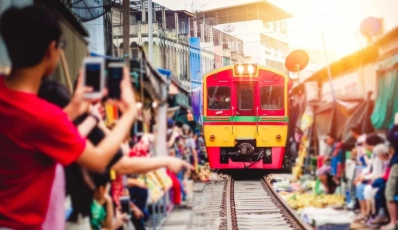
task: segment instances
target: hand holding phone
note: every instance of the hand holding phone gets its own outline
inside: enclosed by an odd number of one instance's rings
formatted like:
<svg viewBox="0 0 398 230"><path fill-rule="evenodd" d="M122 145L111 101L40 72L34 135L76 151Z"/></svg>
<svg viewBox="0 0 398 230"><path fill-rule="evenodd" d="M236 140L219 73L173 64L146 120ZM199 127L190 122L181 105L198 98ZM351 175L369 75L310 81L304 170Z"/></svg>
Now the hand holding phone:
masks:
<svg viewBox="0 0 398 230"><path fill-rule="evenodd" d="M83 73L84 85L87 87L91 87L92 91L84 94L84 98L91 99L100 99L102 96L102 92L104 88L105 72L105 61L103 58L95 57L88 57L83 60Z"/></svg>
<svg viewBox="0 0 398 230"><path fill-rule="evenodd" d="M132 84L130 80L130 76L128 71L126 67L124 67L123 70L123 78L120 83L120 100L117 100L110 98L109 102L110 102L118 107L123 113L129 110L135 114L137 114L137 106L134 93L133 94L133 89Z"/></svg>
<svg viewBox="0 0 398 230"><path fill-rule="evenodd" d="M119 100L121 95L121 83L123 79L124 67L126 66L121 62L117 62L115 63L111 63L108 65L107 78L108 98L110 98Z"/></svg>
<svg viewBox="0 0 398 230"><path fill-rule="evenodd" d="M121 198L120 196L121 211L123 214L127 214L129 219L130 217L131 219L131 213L130 200L128 196L122 196Z"/></svg>

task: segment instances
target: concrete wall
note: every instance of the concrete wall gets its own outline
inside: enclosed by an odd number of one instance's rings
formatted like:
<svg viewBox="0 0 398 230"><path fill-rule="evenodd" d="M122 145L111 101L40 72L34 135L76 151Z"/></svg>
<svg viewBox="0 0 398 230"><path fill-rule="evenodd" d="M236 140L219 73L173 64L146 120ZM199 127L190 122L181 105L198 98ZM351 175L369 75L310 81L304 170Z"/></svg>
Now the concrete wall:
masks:
<svg viewBox="0 0 398 230"><path fill-rule="evenodd" d="M334 77L334 80L332 81L336 98L361 98L365 99L368 92L373 92L371 99L375 100L376 90L376 62L372 63L369 63L352 71L346 72ZM324 102L328 102L332 101L331 87L329 81L322 83L321 92L321 100Z"/></svg>
<svg viewBox="0 0 398 230"><path fill-rule="evenodd" d="M257 64L266 65L266 59L276 61L282 63L285 61L283 55L278 56L277 53L280 51L276 50L268 50L271 54L266 54L267 48L261 42L261 38L260 33L265 35L284 42L288 42L287 36L284 33L276 32L271 29L264 27L264 23L260 20L254 20L252 21L247 21L243 22L231 23L235 26L235 30L229 33L237 38L243 40L244 44L244 56L252 56L252 62ZM218 25L215 27L223 32L223 24L222 25Z"/></svg>
<svg viewBox="0 0 398 230"><path fill-rule="evenodd" d="M389 42L379 47L379 56L381 56L389 52L390 51L391 51L398 48L398 37L393 38L390 42Z"/></svg>

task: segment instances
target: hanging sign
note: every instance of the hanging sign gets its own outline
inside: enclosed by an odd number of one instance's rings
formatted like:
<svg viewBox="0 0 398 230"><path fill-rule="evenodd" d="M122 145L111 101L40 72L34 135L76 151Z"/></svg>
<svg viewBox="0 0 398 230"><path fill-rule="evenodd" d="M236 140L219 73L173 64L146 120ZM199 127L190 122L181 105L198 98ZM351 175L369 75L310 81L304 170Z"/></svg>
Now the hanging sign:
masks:
<svg viewBox="0 0 398 230"><path fill-rule="evenodd" d="M318 101L319 99L318 94L318 82L314 81L310 81L312 82L308 82L304 83L305 92L306 96L306 100L309 101Z"/></svg>
<svg viewBox="0 0 398 230"><path fill-rule="evenodd" d="M313 112L311 108L309 107L307 107L302 117L301 125L300 130L304 132L310 127L311 127L314 121L313 116Z"/></svg>

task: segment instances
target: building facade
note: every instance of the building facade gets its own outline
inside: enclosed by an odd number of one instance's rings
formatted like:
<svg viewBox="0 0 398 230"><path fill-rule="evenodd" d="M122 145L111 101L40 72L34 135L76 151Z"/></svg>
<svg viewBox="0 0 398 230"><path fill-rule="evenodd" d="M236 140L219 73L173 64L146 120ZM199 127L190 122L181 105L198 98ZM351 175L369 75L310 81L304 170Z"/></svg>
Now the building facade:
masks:
<svg viewBox="0 0 398 230"><path fill-rule="evenodd" d="M153 2L153 60L151 61L155 67L171 70L175 78L180 82L183 87L189 91L200 86L203 74L226 64L230 64L238 61L238 56L243 56L243 41L227 34L213 27L198 22L195 15L185 10L180 10L174 11ZM145 52L148 53L149 47L148 39L149 27L147 22L148 14L148 6L147 0L142 0L130 3L130 29L129 54L127 54L123 54L123 28L122 5L116 3L112 10L113 38L113 56L118 57L122 57L128 55L132 58L138 58L138 46L142 46Z"/></svg>
<svg viewBox="0 0 398 230"><path fill-rule="evenodd" d="M291 14L265 1L257 1L250 3L206 10L198 14L198 20L216 28L216 29L243 41L241 53L236 53L243 57L247 56L252 62L270 67L288 73L284 65L285 59L289 52L289 47L287 37L287 24L286 19L293 16ZM227 40L228 48L235 45L241 45ZM240 46L234 49L240 50ZM230 56L235 56L235 53Z"/></svg>

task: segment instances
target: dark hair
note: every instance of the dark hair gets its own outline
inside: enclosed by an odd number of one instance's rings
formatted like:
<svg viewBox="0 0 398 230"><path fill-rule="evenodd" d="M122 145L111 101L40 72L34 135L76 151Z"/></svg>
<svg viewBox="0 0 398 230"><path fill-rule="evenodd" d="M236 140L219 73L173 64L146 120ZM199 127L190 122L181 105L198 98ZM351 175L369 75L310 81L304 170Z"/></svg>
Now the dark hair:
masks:
<svg viewBox="0 0 398 230"><path fill-rule="evenodd" d="M13 68L23 68L35 66L41 62L49 45L53 41L58 43L62 33L61 28L56 17L53 12L46 8L35 6L27 6L29 7L19 8L12 7L6 10L2 15L0 19L0 33L4 40Z"/></svg>
<svg viewBox="0 0 398 230"><path fill-rule="evenodd" d="M93 173L92 176L93 181L95 186L97 189L101 187L105 187L110 180L109 171L102 173Z"/></svg>
<svg viewBox="0 0 398 230"><path fill-rule="evenodd" d="M371 133L373 134L370 134L366 136L366 140L365 142L366 144L371 146L375 146L377 145L385 142L385 140L381 137L375 133Z"/></svg>
<svg viewBox="0 0 398 230"><path fill-rule="evenodd" d="M179 121L176 121L175 123L177 127L182 128L183 126L183 122Z"/></svg>
<svg viewBox="0 0 398 230"><path fill-rule="evenodd" d="M39 97L62 108L63 108L69 104L70 100L71 97L67 88L62 84L56 81L48 79L47 79L42 82L42 83L39 89L38 96Z"/></svg>
<svg viewBox="0 0 398 230"><path fill-rule="evenodd" d="M357 124L355 125L352 127L351 127L350 131L351 131L357 134L361 134L362 132L361 124Z"/></svg>
<svg viewBox="0 0 398 230"><path fill-rule="evenodd" d="M331 134L333 133L329 133L326 135L334 140L337 140L335 135Z"/></svg>

